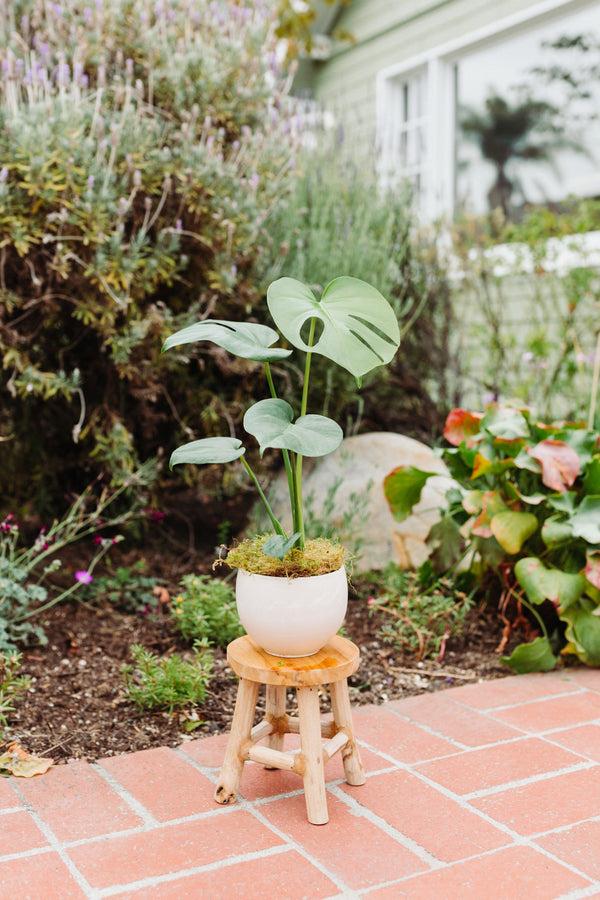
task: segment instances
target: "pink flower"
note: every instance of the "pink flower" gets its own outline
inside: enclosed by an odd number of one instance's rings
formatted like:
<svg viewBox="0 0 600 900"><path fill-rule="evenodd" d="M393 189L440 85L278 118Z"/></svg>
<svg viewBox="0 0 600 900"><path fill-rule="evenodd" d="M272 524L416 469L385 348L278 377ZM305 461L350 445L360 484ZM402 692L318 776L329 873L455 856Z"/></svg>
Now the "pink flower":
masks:
<svg viewBox="0 0 600 900"><path fill-rule="evenodd" d="M82 584L89 585L93 581L93 577L89 571L85 570L78 570L74 576L75 580Z"/></svg>
<svg viewBox="0 0 600 900"><path fill-rule="evenodd" d="M151 522L160 523L165 519L166 515L163 511L156 509L151 508L146 510L146 513Z"/></svg>
<svg viewBox="0 0 600 900"><path fill-rule="evenodd" d="M370 607L374 606L376 604L376 600L375 597L372 596L367 599L367 605Z"/></svg>
<svg viewBox="0 0 600 900"><path fill-rule="evenodd" d="M93 538L93 543L97 546L101 545L103 543L103 539L100 535L95 535Z"/></svg>

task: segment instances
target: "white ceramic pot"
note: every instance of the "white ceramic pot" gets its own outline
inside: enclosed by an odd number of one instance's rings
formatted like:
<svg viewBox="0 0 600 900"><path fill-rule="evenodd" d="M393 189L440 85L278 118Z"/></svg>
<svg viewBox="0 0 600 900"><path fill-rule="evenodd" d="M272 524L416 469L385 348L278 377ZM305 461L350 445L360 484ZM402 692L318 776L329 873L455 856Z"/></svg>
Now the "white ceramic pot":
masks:
<svg viewBox="0 0 600 900"><path fill-rule="evenodd" d="M254 574L238 569L236 584L236 597L238 613L243 627L255 643L272 655L290 658L309 656L319 651L337 632L343 623L347 609L348 589L345 566L334 572L317 576L289 578Z"/></svg>

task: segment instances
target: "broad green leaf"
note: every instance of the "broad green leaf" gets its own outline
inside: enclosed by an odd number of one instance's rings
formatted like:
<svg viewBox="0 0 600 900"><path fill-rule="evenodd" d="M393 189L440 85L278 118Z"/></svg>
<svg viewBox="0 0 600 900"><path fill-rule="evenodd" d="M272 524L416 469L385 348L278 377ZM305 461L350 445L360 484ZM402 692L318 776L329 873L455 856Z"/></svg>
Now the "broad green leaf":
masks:
<svg viewBox="0 0 600 900"><path fill-rule="evenodd" d="M575 508L577 497L576 492L572 491L565 491L567 492L548 495L547 500L550 507L560 512L572 513Z"/></svg>
<svg viewBox="0 0 600 900"><path fill-rule="evenodd" d="M207 319L187 327L169 336L163 344L162 353L173 347L200 341L209 341L237 356L261 362L276 361L290 356L293 351L272 347L279 339L278 333L270 327L256 323L234 322Z"/></svg>
<svg viewBox="0 0 600 900"><path fill-rule="evenodd" d="M588 464L586 469L584 478L583 480L584 492L589 495L600 495L600 456L595 456Z"/></svg>
<svg viewBox="0 0 600 900"><path fill-rule="evenodd" d="M480 513L483 505L484 492L481 490L471 490L466 492L466 493L462 499L462 505L466 512L472 515Z"/></svg>
<svg viewBox="0 0 600 900"><path fill-rule="evenodd" d="M600 616L596 614L598 607L591 601L582 598L579 603L569 608L561 615L561 619L567 623L565 637L569 643L564 652L573 652L585 663L592 666L600 666Z"/></svg>
<svg viewBox="0 0 600 900"><path fill-rule="evenodd" d="M571 540L573 536L572 528L569 523L563 520L558 516L552 516L545 521L543 525L541 534L542 540L547 547L553 547Z"/></svg>
<svg viewBox="0 0 600 900"><path fill-rule="evenodd" d="M384 493L392 513L397 521L403 521L409 516L413 508L420 500L423 487L429 478L433 477L436 473L424 471L411 467L400 466L394 469L385 477L383 485Z"/></svg>
<svg viewBox="0 0 600 900"><path fill-rule="evenodd" d="M310 288L295 279L284 277L271 284L267 293L267 303L272 316L281 333L297 348L321 354L346 369L357 378L377 367L391 361L399 346L400 334L396 315L390 304L374 287L359 279L345 276L334 279L326 286L319 301ZM322 332L312 348L308 347L301 335L304 324L315 317L322 323Z"/></svg>
<svg viewBox="0 0 600 900"><path fill-rule="evenodd" d="M597 448L597 436L595 432L589 431L583 428L566 428L556 433L555 437L559 440L563 441L575 450L580 460L582 466L590 462Z"/></svg>
<svg viewBox="0 0 600 900"><path fill-rule="evenodd" d="M531 642L518 645L510 656L501 656L501 661L507 665L517 674L524 674L534 672L547 672L555 668L557 659L552 650L549 640L544 637L539 637Z"/></svg>
<svg viewBox="0 0 600 900"><path fill-rule="evenodd" d="M556 606L563 610L579 600L584 591L585 585L585 580L582 575L567 573L555 568L546 568L538 558L528 557L519 560L515 566L515 574L519 583L524 589L529 600L535 604L541 604L547 599L552 601Z"/></svg>
<svg viewBox="0 0 600 900"><path fill-rule="evenodd" d="M261 455L266 448L286 449L308 457L317 457L326 455L338 448L343 439L343 433L339 425L331 419L318 415L308 415L300 417L293 423L293 409L285 400L270 398L258 402L248 409L243 420L244 428L259 441Z"/></svg>
<svg viewBox="0 0 600 900"><path fill-rule="evenodd" d="M289 537L282 535L274 535L266 540L262 547L262 551L265 555L273 557L280 560L284 558L297 543L301 536L300 532L295 532Z"/></svg>
<svg viewBox="0 0 600 900"><path fill-rule="evenodd" d="M485 491L482 496L481 511L475 520L471 523L470 528L471 533L482 538L492 538L491 521L495 515L508 509L499 491Z"/></svg>
<svg viewBox="0 0 600 900"><path fill-rule="evenodd" d="M202 464L225 463L233 461L244 455L245 450L240 440L230 437L213 437L190 442L178 447L171 455L169 465L171 469L176 465L185 463Z"/></svg>
<svg viewBox="0 0 600 900"><path fill-rule="evenodd" d="M511 407L495 406L488 410L481 423L481 427L486 430L495 437L511 440L528 437L530 432L527 421L521 412Z"/></svg>
<svg viewBox="0 0 600 900"><path fill-rule="evenodd" d="M524 469L532 472L536 474L541 474L542 469L540 463L529 455L526 447L523 447L514 458L514 463L516 467L522 470Z"/></svg>
<svg viewBox="0 0 600 900"><path fill-rule="evenodd" d="M574 536L582 538L592 544L600 544L600 495L593 496L585 496L577 508L568 519Z"/></svg>
<svg viewBox="0 0 600 900"><path fill-rule="evenodd" d="M500 474L513 467L515 461L511 458L499 459L490 459L481 453L477 453L475 458L473 470L470 478L473 480L484 475L495 475Z"/></svg>
<svg viewBox="0 0 600 900"><path fill-rule="evenodd" d="M591 551L586 554L585 576L590 585L595 589L600 591L600 551Z"/></svg>
<svg viewBox="0 0 600 900"><path fill-rule="evenodd" d="M472 412L462 408L456 408L451 410L447 417L444 428L443 435L447 442L454 446L459 446L462 442L471 440L480 430L483 414L476 412Z"/></svg>
<svg viewBox="0 0 600 900"><path fill-rule="evenodd" d="M527 539L537 530L538 522L535 516L530 513L509 510L500 512L492 517L490 525L492 533L502 548L510 554L518 553Z"/></svg>
<svg viewBox="0 0 600 900"><path fill-rule="evenodd" d="M573 485L581 470L580 460L575 450L565 442L553 439L545 439L527 450L528 454L542 465L542 480L545 485L553 490L563 493Z"/></svg>
<svg viewBox="0 0 600 900"><path fill-rule="evenodd" d="M453 516L445 513L440 520L433 525L428 534L427 543L432 549L430 560L436 571L445 572L461 558L464 544L459 528Z"/></svg>

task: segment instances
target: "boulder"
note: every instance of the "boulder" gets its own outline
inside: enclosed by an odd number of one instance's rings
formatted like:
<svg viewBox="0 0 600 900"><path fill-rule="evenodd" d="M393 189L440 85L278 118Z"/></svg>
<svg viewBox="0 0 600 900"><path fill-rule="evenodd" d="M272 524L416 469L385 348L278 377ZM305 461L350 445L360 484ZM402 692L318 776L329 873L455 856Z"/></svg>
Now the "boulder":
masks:
<svg viewBox="0 0 600 900"><path fill-rule="evenodd" d="M446 506L445 493L454 484L444 464L428 445L399 434L386 432L374 432L346 438L335 453L315 461L305 459L303 481L306 517L334 527L350 551L358 553L353 570L381 569L392 560L404 568L416 568L428 558L429 550L425 541L431 527L440 518L439 509ZM427 480L420 501L406 520L400 523L393 518L383 492L383 479L396 466L410 466L441 473ZM291 524L285 473L280 473L271 488L270 497L274 510L288 530Z"/></svg>

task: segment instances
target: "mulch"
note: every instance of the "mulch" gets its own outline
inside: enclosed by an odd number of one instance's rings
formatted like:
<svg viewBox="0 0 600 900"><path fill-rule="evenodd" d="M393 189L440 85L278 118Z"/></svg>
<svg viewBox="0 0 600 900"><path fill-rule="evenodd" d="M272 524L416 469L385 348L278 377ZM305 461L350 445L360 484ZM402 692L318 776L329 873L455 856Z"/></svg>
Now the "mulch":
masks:
<svg viewBox="0 0 600 900"><path fill-rule="evenodd" d="M190 652L190 648L174 630L167 607L152 615L127 615L109 604L67 603L50 611L44 623L49 645L25 651L23 672L32 678L31 686L10 720L10 736L19 740L28 750L64 762L79 758L91 761L114 754L162 746L176 746L191 735L185 730L191 713L142 712L125 697L121 667L130 660L130 644L139 643L155 653ZM377 636L382 614L370 613L364 596L350 599L345 633L361 647L361 667L350 682L352 701L356 704L377 703L509 674L500 664L496 650L500 629L494 610L475 607L469 614L463 634L449 640L444 661L416 663L414 656L403 654L380 641ZM193 738L226 730L230 726L237 681L228 668L223 650L215 649L214 677L205 702L194 712L201 724L193 732Z"/></svg>

